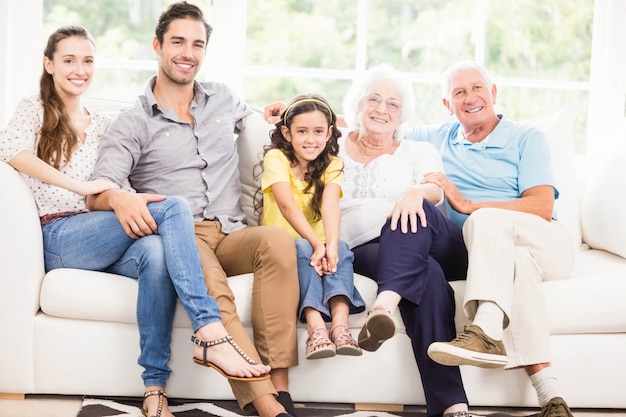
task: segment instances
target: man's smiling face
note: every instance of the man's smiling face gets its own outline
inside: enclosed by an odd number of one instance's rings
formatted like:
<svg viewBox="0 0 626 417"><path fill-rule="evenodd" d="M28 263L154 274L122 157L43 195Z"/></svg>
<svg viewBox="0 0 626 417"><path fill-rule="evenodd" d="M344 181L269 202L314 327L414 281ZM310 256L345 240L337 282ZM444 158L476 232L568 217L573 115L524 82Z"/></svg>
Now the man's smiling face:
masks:
<svg viewBox="0 0 626 417"><path fill-rule="evenodd" d="M170 24L163 37L163 42L161 45L155 37L153 44L154 49L158 56L159 66L159 72L171 81L178 84L188 84L192 82L200 69L205 55L206 47L206 34L204 24L200 21L189 19L175 19Z"/></svg>
<svg viewBox="0 0 626 417"><path fill-rule="evenodd" d="M456 115L461 124L465 126L472 126L481 125L492 119L495 113L494 106L496 102L496 85L490 87L477 70L473 69L466 69L459 71L452 75L450 82L450 101L444 99L444 103L448 108L452 114Z"/></svg>

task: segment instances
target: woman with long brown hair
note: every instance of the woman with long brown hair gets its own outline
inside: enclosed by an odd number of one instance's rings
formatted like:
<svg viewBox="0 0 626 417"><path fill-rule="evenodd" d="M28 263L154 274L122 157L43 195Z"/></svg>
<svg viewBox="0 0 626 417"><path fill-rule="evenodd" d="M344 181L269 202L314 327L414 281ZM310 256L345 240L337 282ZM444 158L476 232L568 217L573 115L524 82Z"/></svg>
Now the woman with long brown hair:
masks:
<svg viewBox="0 0 626 417"><path fill-rule="evenodd" d="M152 416L173 416L167 408L165 388L171 370L168 366L170 353L169 349L176 297L180 298L193 326L194 362L215 369L229 379L259 380L269 378L269 367L255 362L236 345L222 324L219 309L214 299L208 296L195 241L193 218L189 204L182 198L140 194L137 198L150 198L148 208L155 221L150 231L123 228L112 211L88 212L84 196L118 188L120 185L103 180L89 181L97 158L101 135L110 123L107 117L82 105L81 98L91 83L94 70L94 43L88 31L78 25L58 28L49 38L44 53L39 95L23 99L19 104L7 128L0 132L0 159L24 174L31 188L41 218L46 272L58 268L76 268L111 272L137 279L139 286L137 313L141 351L138 362L145 368L142 377L146 388L144 414Z"/></svg>

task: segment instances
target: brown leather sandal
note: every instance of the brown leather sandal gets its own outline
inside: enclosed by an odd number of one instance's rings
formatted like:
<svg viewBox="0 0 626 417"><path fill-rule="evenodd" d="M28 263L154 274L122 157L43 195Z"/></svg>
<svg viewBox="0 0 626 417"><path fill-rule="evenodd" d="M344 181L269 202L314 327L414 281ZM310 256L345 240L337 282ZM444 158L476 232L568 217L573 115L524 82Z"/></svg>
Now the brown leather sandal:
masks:
<svg viewBox="0 0 626 417"><path fill-rule="evenodd" d="M306 342L306 359L319 359L333 357L336 353L336 348L334 343L329 338L328 330L324 327L314 329L310 334Z"/></svg>
<svg viewBox="0 0 626 417"><path fill-rule="evenodd" d="M331 341L335 344L336 348L336 353L340 355L358 356L362 355L362 350L352 336L349 326L346 324L339 324L332 327L330 331L330 337ZM339 330L339 335L335 338L335 330Z"/></svg>
<svg viewBox="0 0 626 417"><path fill-rule="evenodd" d="M144 402L141 411L144 416L148 417L148 411L145 407L145 399L151 396L158 395L159 397L157 412L157 414L149 417L161 417L163 406L163 402L164 398L167 398L165 391L159 390L151 390L144 393Z"/></svg>
<svg viewBox="0 0 626 417"><path fill-rule="evenodd" d="M363 326L358 336L358 345L364 350L372 352L377 350L384 342L395 335L397 331L397 325L395 320L392 316L390 312L383 310L376 310L369 313Z"/></svg>
<svg viewBox="0 0 626 417"><path fill-rule="evenodd" d="M197 364L215 369L222 375L227 378L232 380L247 381L255 381L266 380L270 378L269 373L259 376L241 377L228 374L219 366L207 360L207 349L223 343L229 343L237 352L241 356L251 365L258 365L259 363L255 361L246 354L233 340L232 336L229 335L212 341L203 341L192 334L191 339L193 343L203 348L203 359L201 360L194 356L193 361Z"/></svg>

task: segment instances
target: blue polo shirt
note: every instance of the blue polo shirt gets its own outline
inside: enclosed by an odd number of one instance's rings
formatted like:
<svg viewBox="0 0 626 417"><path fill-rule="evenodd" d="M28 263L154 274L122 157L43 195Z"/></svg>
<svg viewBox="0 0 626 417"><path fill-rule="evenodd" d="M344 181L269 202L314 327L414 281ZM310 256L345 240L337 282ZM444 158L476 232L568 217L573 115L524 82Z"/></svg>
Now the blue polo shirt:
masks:
<svg viewBox="0 0 626 417"><path fill-rule="evenodd" d="M481 142L474 144L465 139L458 121L450 122L435 126L418 126L408 129L406 137L410 140L431 142L440 153L447 176L465 197L474 201L506 201L519 198L526 189L541 185L551 185L555 191L555 198L559 198L555 185L548 143L545 134L534 126L510 121L501 115L497 115L501 120L491 134ZM446 200L446 209L449 218L461 227L468 216L452 209Z"/></svg>

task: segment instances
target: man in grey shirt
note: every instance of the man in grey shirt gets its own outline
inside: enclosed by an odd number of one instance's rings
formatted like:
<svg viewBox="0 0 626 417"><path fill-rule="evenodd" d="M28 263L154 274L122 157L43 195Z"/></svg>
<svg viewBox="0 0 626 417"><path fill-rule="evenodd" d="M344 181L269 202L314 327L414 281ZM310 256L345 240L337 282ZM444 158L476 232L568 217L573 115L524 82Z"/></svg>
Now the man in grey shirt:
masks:
<svg viewBox="0 0 626 417"><path fill-rule="evenodd" d="M128 179L137 193L118 190L90 197L87 204L91 210L113 210L128 234L137 237L157 233L156 226L147 209L147 204L174 195L185 197L190 203L196 222L196 237L209 294L218 302L224 326L237 344L255 360L271 366L271 379L263 381L229 381L240 406L253 405L261 417L295 416L288 390L288 368L297 364L296 315L299 298L295 245L293 238L281 229L267 226L247 227L243 224L244 214L239 204L241 190L234 133L238 130L241 119L254 110L240 101L227 86L214 82L199 83L194 79L203 61L211 29L196 6L183 2L171 5L161 16L157 25L153 46L158 59L158 74L150 80L144 93L132 107L121 112L102 139L100 153L93 178L106 178L121 185ZM237 314L234 298L226 276L254 272L252 307L254 343L249 338Z"/></svg>

